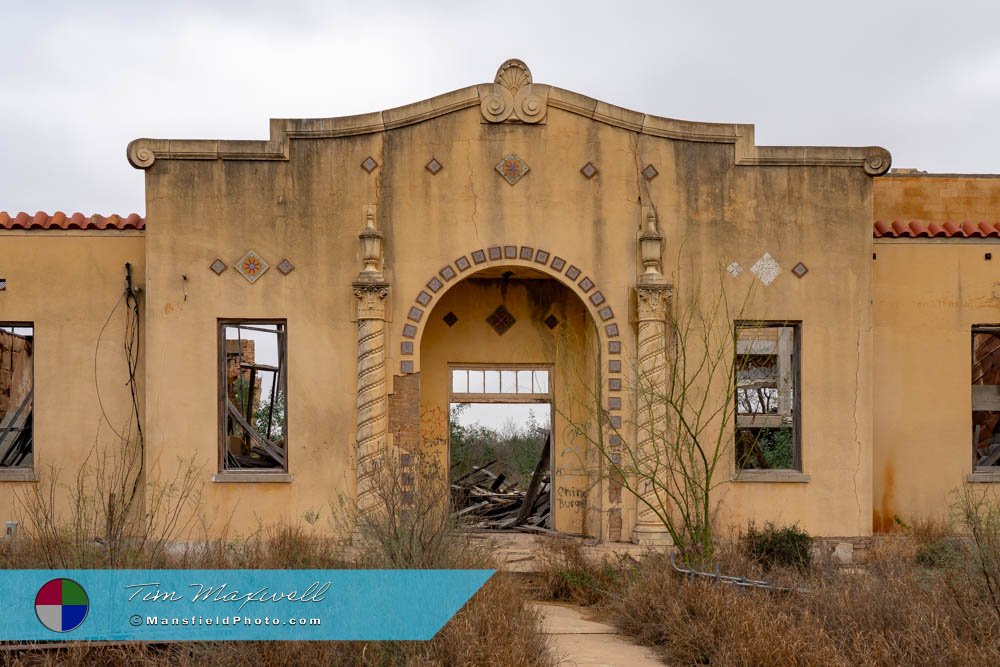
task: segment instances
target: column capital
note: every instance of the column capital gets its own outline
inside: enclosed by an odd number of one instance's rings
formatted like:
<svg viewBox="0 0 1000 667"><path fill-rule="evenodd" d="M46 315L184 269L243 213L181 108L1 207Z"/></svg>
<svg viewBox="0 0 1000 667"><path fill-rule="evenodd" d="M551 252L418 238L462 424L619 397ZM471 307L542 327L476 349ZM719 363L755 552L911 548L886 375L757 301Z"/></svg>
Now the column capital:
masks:
<svg viewBox="0 0 1000 667"><path fill-rule="evenodd" d="M640 284L635 287L637 302L637 321L657 321L662 322L666 319L668 308L673 296L674 289L672 284L664 283L654 285Z"/></svg>
<svg viewBox="0 0 1000 667"><path fill-rule="evenodd" d="M371 319L386 320L386 302L389 292L389 284L385 282L358 282L352 284L355 299L356 320Z"/></svg>

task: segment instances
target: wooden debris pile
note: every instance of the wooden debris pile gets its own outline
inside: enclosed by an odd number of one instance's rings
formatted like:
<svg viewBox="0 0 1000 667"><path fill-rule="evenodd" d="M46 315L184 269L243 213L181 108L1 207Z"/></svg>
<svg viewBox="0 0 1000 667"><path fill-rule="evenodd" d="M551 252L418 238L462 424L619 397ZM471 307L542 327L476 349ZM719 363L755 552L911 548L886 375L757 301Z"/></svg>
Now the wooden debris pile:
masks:
<svg viewBox="0 0 1000 667"><path fill-rule="evenodd" d="M539 460L526 490L517 489L517 483L505 483L505 476L490 469L497 464L495 460L481 467L475 467L471 471L451 484L453 518L461 519L472 527L490 529L504 529L548 532L551 528L551 477L548 471L550 439L547 435Z"/></svg>

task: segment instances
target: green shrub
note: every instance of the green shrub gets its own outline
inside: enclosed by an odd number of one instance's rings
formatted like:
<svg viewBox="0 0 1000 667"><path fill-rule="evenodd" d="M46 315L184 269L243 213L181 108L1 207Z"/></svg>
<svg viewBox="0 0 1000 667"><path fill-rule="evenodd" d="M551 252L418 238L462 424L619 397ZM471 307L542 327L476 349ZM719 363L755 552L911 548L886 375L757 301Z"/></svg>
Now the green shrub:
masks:
<svg viewBox="0 0 1000 667"><path fill-rule="evenodd" d="M779 527L769 522L759 529L751 522L746 531L739 537L739 545L745 556L767 570L777 566L794 567L805 570L811 565L813 537L796 525Z"/></svg>

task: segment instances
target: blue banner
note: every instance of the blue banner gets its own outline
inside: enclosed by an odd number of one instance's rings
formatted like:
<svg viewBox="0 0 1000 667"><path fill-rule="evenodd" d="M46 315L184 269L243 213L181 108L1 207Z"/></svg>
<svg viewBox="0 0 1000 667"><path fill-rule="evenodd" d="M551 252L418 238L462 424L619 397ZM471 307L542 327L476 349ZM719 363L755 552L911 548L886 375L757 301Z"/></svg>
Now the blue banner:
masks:
<svg viewBox="0 0 1000 667"><path fill-rule="evenodd" d="M493 570L0 570L0 640L139 640L143 641L246 640L430 640L492 575Z"/></svg>

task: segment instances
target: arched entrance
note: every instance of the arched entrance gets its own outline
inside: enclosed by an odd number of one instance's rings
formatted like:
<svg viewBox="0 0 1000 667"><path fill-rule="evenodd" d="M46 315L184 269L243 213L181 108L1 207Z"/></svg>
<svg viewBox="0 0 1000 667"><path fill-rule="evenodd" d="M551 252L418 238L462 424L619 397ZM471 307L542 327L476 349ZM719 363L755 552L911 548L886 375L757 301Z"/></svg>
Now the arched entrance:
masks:
<svg viewBox="0 0 1000 667"><path fill-rule="evenodd" d="M593 414L600 393L596 379L600 357L597 329L583 301L566 286L536 269L516 266L494 266L472 273L450 287L429 312L420 341L421 379L421 450L436 457L457 476L468 471L467 458L479 456L478 465L495 459L494 469L526 491L538 458L545 450L549 475L548 485L549 527L564 533L593 534L599 527L600 489L600 458L587 439L597 437ZM485 444L487 454L467 442L459 443L456 405L469 406L462 417L509 436L507 440ZM549 447L541 446L545 436L530 438L534 428L548 430ZM534 419L533 429L522 425L529 409ZM575 432L580 425L590 431L587 435Z"/></svg>
<svg viewBox="0 0 1000 667"><path fill-rule="evenodd" d="M394 381L399 399L390 410L390 432L401 450L435 453L443 463L448 461L449 363L540 363L553 365L553 524L556 530L617 540L622 538L623 518L621 484L602 475L602 452L613 457L622 444L615 430L622 428L624 343L616 316L596 279L575 264L544 249L512 245L497 245L464 254L432 275L414 297L399 331L399 372ZM506 302L514 305L514 325L501 334L486 319ZM574 426L587 425L587 435L574 434ZM598 427L597 411L604 412L604 424ZM450 312L456 320L450 327L444 319ZM528 348L513 343L522 336ZM551 327L550 314L558 321Z"/></svg>

